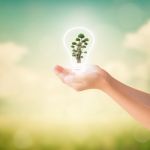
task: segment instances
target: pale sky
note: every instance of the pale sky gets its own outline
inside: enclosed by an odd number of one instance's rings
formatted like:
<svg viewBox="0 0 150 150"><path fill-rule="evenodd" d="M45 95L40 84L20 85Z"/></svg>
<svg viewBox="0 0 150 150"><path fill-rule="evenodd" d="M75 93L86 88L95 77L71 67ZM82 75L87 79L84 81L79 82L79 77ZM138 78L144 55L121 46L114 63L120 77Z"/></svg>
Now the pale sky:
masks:
<svg viewBox="0 0 150 150"><path fill-rule="evenodd" d="M150 65L149 56L150 58L150 46L149 42L150 36L150 2L146 0L111 0L107 1L103 0L81 1L48 1L44 0L38 1L13 1L0 1L0 69L0 83L1 115L14 115L33 116L38 118L60 120L66 121L66 120L78 122L94 120L98 121L112 120L124 118L129 119L129 115L125 112L107 96L103 93L99 91L91 90L80 93L74 91L61 83L53 73L53 66L57 64L65 65L69 64L69 59L62 42L62 38L65 32L70 28L78 26L83 26L89 28L94 34L96 41L90 57L92 64L97 64L110 72L115 77L123 82L143 90L149 91L150 87L149 69Z"/></svg>

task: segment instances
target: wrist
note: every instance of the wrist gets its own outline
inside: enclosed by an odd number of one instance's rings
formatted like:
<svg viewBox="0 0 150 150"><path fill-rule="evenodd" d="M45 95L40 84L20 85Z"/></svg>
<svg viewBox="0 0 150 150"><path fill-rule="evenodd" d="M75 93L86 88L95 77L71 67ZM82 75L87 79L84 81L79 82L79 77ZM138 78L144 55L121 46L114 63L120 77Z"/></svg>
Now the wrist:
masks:
<svg viewBox="0 0 150 150"><path fill-rule="evenodd" d="M113 82L113 78L109 73L102 69L99 71L98 87L98 89L103 91L103 92L107 93L108 91L111 87L111 83Z"/></svg>

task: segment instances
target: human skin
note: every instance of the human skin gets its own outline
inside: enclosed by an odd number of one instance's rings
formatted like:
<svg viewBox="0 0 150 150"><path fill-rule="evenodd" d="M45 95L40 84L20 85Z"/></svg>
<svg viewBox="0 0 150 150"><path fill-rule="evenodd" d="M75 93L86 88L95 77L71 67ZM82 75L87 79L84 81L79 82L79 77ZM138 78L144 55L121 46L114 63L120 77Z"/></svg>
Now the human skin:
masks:
<svg viewBox="0 0 150 150"><path fill-rule="evenodd" d="M77 72L71 69L62 67L63 66L56 65L58 66L55 66L54 70L56 74L61 80L64 83L71 87L77 91L81 91L89 89L97 89L102 91L111 97L132 116L147 128L150 129L150 94L144 92L131 87L124 84L114 78L107 72L98 66L96 65L92 65L88 66L85 70L81 72Z"/></svg>

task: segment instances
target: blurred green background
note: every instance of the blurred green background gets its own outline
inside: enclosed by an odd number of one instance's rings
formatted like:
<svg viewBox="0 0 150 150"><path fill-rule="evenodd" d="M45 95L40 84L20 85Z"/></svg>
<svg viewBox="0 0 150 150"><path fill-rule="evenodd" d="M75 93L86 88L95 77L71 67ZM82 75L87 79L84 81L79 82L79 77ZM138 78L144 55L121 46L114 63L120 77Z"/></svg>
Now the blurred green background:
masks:
<svg viewBox="0 0 150 150"><path fill-rule="evenodd" d="M0 150L150 150L150 132L145 129L109 97L100 91L90 90L78 93L61 83L57 77L53 74L53 68L56 64L69 65L69 59L62 42L62 38L65 32L72 27L81 26L89 28L93 33L96 39L96 42L91 54L89 63L98 64L119 80L129 85L148 92L150 88L150 77L149 79L150 69L150 1L146 0L79 0L74 1L66 0L0 0Z"/></svg>

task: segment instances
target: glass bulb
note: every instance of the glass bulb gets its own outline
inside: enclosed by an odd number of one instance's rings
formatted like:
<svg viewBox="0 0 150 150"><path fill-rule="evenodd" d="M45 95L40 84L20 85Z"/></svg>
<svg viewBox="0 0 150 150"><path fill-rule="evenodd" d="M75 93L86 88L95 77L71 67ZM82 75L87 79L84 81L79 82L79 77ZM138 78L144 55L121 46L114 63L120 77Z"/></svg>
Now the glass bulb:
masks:
<svg viewBox="0 0 150 150"><path fill-rule="evenodd" d="M72 67L75 69L81 69L84 65L88 63L88 61L89 55L94 44L95 40L95 39L92 32L88 29L84 27L76 27L69 29L64 35L63 40L64 46L67 51L68 52Z"/></svg>

